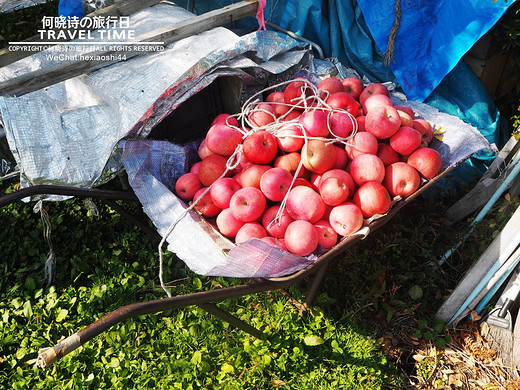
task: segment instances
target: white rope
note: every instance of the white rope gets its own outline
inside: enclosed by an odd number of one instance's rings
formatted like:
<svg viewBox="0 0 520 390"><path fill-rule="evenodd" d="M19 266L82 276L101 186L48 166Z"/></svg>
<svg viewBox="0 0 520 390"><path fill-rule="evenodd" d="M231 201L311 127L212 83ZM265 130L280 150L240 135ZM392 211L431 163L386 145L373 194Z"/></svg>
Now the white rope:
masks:
<svg viewBox="0 0 520 390"><path fill-rule="evenodd" d="M210 191L211 185L203 191L199 197L192 202L190 206L185 209L171 224L162 238L158 246L159 258L159 279L161 287L166 293L168 297L171 297L171 292L166 286L163 279L163 254L162 247L179 222L195 207L200 199ZM228 159L226 163L226 168L220 177L215 180L215 181L221 178L226 177L229 172L235 169L239 166L242 155L242 144L238 144L233 154Z"/></svg>
<svg viewBox="0 0 520 390"><path fill-rule="evenodd" d="M33 209L33 213L40 213L41 219L43 226L43 234L44 238L47 243L49 250L46 261L44 267L44 282L45 280L48 288L54 280L55 273L56 257L53 248L51 237L51 226L50 219L46 210L44 209L42 200L39 200L35 205Z"/></svg>

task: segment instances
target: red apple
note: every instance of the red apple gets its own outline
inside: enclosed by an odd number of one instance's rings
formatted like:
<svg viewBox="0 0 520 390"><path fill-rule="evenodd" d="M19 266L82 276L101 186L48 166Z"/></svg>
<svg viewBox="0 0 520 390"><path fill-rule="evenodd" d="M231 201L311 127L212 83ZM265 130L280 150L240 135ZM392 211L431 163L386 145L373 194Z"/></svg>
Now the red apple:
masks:
<svg viewBox="0 0 520 390"><path fill-rule="evenodd" d="M263 241L272 246L277 247L285 251L288 251L284 241L284 239L270 236L266 236L266 237L259 238Z"/></svg>
<svg viewBox="0 0 520 390"><path fill-rule="evenodd" d="M314 100L314 92L307 81L299 80L295 80L288 84L284 91L284 99L285 103L295 106L298 108L310 107Z"/></svg>
<svg viewBox="0 0 520 390"><path fill-rule="evenodd" d="M365 183L373 181L374 182L382 183L385 175L385 168L384 164L380 158L375 155L371 154L365 154L359 156L352 160L350 167L350 173L356 184L360 186Z"/></svg>
<svg viewBox="0 0 520 390"><path fill-rule="evenodd" d="M346 138L353 133L355 126L356 121L355 117L345 112L334 112L329 118L330 129L331 133L331 137Z"/></svg>
<svg viewBox="0 0 520 390"><path fill-rule="evenodd" d="M314 173L311 173L309 180L312 188L316 191L319 192L319 185L321 181L322 176L323 175L318 173L312 172Z"/></svg>
<svg viewBox="0 0 520 390"><path fill-rule="evenodd" d="M268 170L272 168L270 165L249 164L243 171L234 176L235 180L243 187L254 187L260 189L260 181L263 174Z"/></svg>
<svg viewBox="0 0 520 390"><path fill-rule="evenodd" d="M204 186L209 186L226 172L227 168L227 158L216 154L213 154L206 157L202 160L198 174L199 178L201 182ZM231 172L227 173L231 175Z"/></svg>
<svg viewBox="0 0 520 390"><path fill-rule="evenodd" d="M386 167L385 178L383 183L386 188L392 197L398 196L405 197L409 196L419 188L421 181L418 173L412 166L404 162L396 162Z"/></svg>
<svg viewBox="0 0 520 390"><path fill-rule="evenodd" d="M231 156L235 151L238 145L242 143L242 133L236 129L227 125L218 123L212 126L211 126L206 135L206 144L209 150L216 154L226 157Z"/></svg>
<svg viewBox="0 0 520 390"><path fill-rule="evenodd" d="M433 129L430 123L424 119L418 118L419 119L414 119L413 122L412 127L417 130L421 135L422 139L422 143L425 147L426 146L432 141L433 137Z"/></svg>
<svg viewBox="0 0 520 390"><path fill-rule="evenodd" d="M397 152L388 144L384 143L379 143L378 150L376 154L383 162L385 166L385 167L399 161L399 156Z"/></svg>
<svg viewBox="0 0 520 390"><path fill-rule="evenodd" d="M314 137L326 137L329 135L328 122L327 114L323 110L319 109L313 109L303 112L299 118L299 123L303 128L302 133L307 136Z"/></svg>
<svg viewBox="0 0 520 390"><path fill-rule="evenodd" d="M360 186L354 195L353 201L361 210L365 218L370 218L377 214L385 214L389 209L391 205L391 198L386 188L381 183L375 182L367 182Z"/></svg>
<svg viewBox="0 0 520 390"><path fill-rule="evenodd" d="M280 91L274 91L276 92L272 92L267 96L266 101L267 102L271 103L272 106L274 110L274 112L277 118L279 118L287 114L290 108L285 102L284 97L284 92Z"/></svg>
<svg viewBox="0 0 520 390"><path fill-rule="evenodd" d="M222 124L230 126L234 126L238 127L239 126L238 121L235 117L231 115L226 113L222 113L222 114L217 115L212 122L211 125L212 126L216 124Z"/></svg>
<svg viewBox="0 0 520 390"><path fill-rule="evenodd" d="M314 189L311 183L307 180L303 178L299 177L295 179L293 187L300 186L304 186L308 187L312 189Z"/></svg>
<svg viewBox="0 0 520 390"><path fill-rule="evenodd" d="M284 169L289 172L292 176L296 175L296 169L300 168L298 172L297 177L302 177L308 172L306 168L302 165L300 167L301 158L301 154L297 152L293 152L291 153L285 154L277 157L274 162L274 167Z"/></svg>
<svg viewBox="0 0 520 390"><path fill-rule="evenodd" d="M270 133L264 130L257 131L247 136L243 142L243 153L248 162L256 164L267 164L271 162L276 155L278 148L276 138Z"/></svg>
<svg viewBox="0 0 520 390"><path fill-rule="evenodd" d="M373 107L371 111L366 114L365 125L365 130L379 139L385 139L390 137L398 131L401 125L401 119L396 109L390 106L381 105Z"/></svg>
<svg viewBox="0 0 520 390"><path fill-rule="evenodd" d="M326 172L322 175L319 185L319 192L325 204L334 206L346 201L354 187L354 181L348 172L338 169L333 169Z"/></svg>
<svg viewBox="0 0 520 390"><path fill-rule="evenodd" d="M277 219L276 217L280 209L280 205L273 205L267 209L264 213L262 217L262 224L266 230L268 234L274 237L279 238L283 238L287 227L293 220L288 214L287 212L283 212Z"/></svg>
<svg viewBox="0 0 520 390"><path fill-rule="evenodd" d="M413 109L412 111L412 115L409 114L409 110L404 110L404 108L408 108L409 107L401 106L394 106L394 107L397 111L400 117L401 121L401 126L404 126L413 127L413 122L414 118Z"/></svg>
<svg viewBox="0 0 520 390"><path fill-rule="evenodd" d="M361 116L365 116L366 114L363 109L363 106L358 101L358 111L356 115L355 115L356 117Z"/></svg>
<svg viewBox="0 0 520 390"><path fill-rule="evenodd" d="M231 198L233 194L241 188L240 184L234 179L230 177L225 177L218 179L211 185L210 190L210 194L213 201L219 208L224 209L229 207L229 203Z"/></svg>
<svg viewBox="0 0 520 390"><path fill-rule="evenodd" d="M240 228L244 225L244 222L236 218L230 208L226 208L219 213L216 218L216 223L217 227L221 234L227 237L235 237Z"/></svg>
<svg viewBox="0 0 520 390"><path fill-rule="evenodd" d="M220 213L221 209L213 203L209 191L205 192L208 187L201 187L195 194L193 198L194 205L194 209L201 213L204 217L215 217Z"/></svg>
<svg viewBox="0 0 520 390"><path fill-rule="evenodd" d="M180 176L177 180L175 184L175 191L179 198L188 201L192 200L196 192L201 188L202 188L202 184L197 174L189 172Z"/></svg>
<svg viewBox="0 0 520 390"><path fill-rule="evenodd" d="M274 91L270 93L269 93L266 98L266 102L271 102L269 103L276 102L285 102L284 99L284 92L282 91Z"/></svg>
<svg viewBox="0 0 520 390"><path fill-rule="evenodd" d="M365 115L369 113L371 109L372 109L377 106L383 105L388 106L392 106L393 108L393 104L389 96L382 94L375 94L370 96L369 96L362 105Z"/></svg>
<svg viewBox="0 0 520 390"><path fill-rule="evenodd" d="M422 147L413 152L408 158L407 163L416 169L423 177L427 179L431 179L435 177L441 170L442 166L442 159L439 153L435 150L431 148L427 147Z"/></svg>
<svg viewBox="0 0 520 390"><path fill-rule="evenodd" d="M349 94L355 99L358 100L364 88L364 86L361 80L357 78L353 77L347 77L342 80L342 83L344 87L344 91Z"/></svg>
<svg viewBox="0 0 520 390"><path fill-rule="evenodd" d="M336 153L336 160L334 165L333 165L332 169L345 169L347 165L348 160L349 160L347 155L345 149L339 146L335 145L334 149Z"/></svg>
<svg viewBox="0 0 520 390"><path fill-rule="evenodd" d="M265 210L267 202L263 193L258 189L254 187L246 187L240 189L234 193L230 200L230 207L235 217L240 220L246 222L251 222L259 219Z"/></svg>
<svg viewBox="0 0 520 390"><path fill-rule="evenodd" d="M389 94L388 90L385 85L378 83L374 83L366 86L363 90L359 97L360 104L364 104L365 100L372 95L377 94L383 94L389 96Z"/></svg>
<svg viewBox="0 0 520 390"><path fill-rule="evenodd" d="M342 170L347 174L345 175L336 172L336 168L326 172L322 175L321 176L320 182L317 184L321 184L321 181L335 175L339 174L345 182L347 184L349 191L349 197L354 194L354 193L356 189L356 184L352 177L352 175L348 172L350 171Z"/></svg>
<svg viewBox="0 0 520 390"><path fill-rule="evenodd" d="M398 153L404 156L411 154L415 150L421 145L422 139L421 134L416 130L410 127L401 127L394 135L390 137L390 146Z"/></svg>
<svg viewBox="0 0 520 390"><path fill-rule="evenodd" d="M292 182L293 181L293 177L290 172L282 168L271 168L262 175L260 183L260 188L266 198L272 201L282 201L286 194L289 190Z"/></svg>
<svg viewBox="0 0 520 390"><path fill-rule="evenodd" d="M311 188L304 186L298 186L291 189L288 196L286 204L286 209L289 215L295 220L305 220L314 223L321 219L325 210L325 204L319 194Z"/></svg>
<svg viewBox="0 0 520 390"><path fill-rule="evenodd" d="M344 87L342 83L342 81L337 78L333 77L327 77L329 78L324 78L317 86L318 90L323 91L325 92L321 95L321 99L325 99L332 94L338 92L345 92Z"/></svg>
<svg viewBox="0 0 520 390"><path fill-rule="evenodd" d="M198 161L192 165L190 169L190 172L198 175L198 173L200 169L201 161Z"/></svg>
<svg viewBox="0 0 520 390"><path fill-rule="evenodd" d="M360 116L357 116L356 119L358 127L358 132L362 132L366 131L365 123L366 119L366 116L364 115Z"/></svg>
<svg viewBox="0 0 520 390"><path fill-rule="evenodd" d="M349 140L345 146L345 150L348 157L352 159L363 154L376 154L378 149L378 141L375 136L368 132L358 132L353 138Z"/></svg>
<svg viewBox="0 0 520 390"><path fill-rule="evenodd" d="M256 238L260 239L266 237L267 233L261 224L257 222L247 222L240 228L236 234L235 238L235 242L237 245L245 242L251 239Z"/></svg>
<svg viewBox="0 0 520 390"><path fill-rule="evenodd" d="M394 107L396 110L405 112L409 116L413 119L411 120L415 119L415 113L411 107L400 105L394 105Z"/></svg>
<svg viewBox="0 0 520 390"><path fill-rule="evenodd" d="M280 128L276 133L276 137L279 149L286 152L294 152L299 151L302 147L304 143L304 139L302 135L302 130L300 126L296 124L290 123Z"/></svg>
<svg viewBox="0 0 520 390"><path fill-rule="evenodd" d="M295 121L298 119L301 114L301 112L296 109L292 109L286 114L279 119L283 119L282 120L287 122L291 121Z"/></svg>
<svg viewBox="0 0 520 390"><path fill-rule="evenodd" d="M321 247L326 250L331 248L336 245L338 238L337 232L331 227L330 223L326 220L320 220L314 224L318 234L318 242Z"/></svg>
<svg viewBox="0 0 520 390"><path fill-rule="evenodd" d="M342 109L350 113L351 115L356 116L358 111L358 102L349 94L345 92L337 92L330 95L325 101L327 105L334 109Z"/></svg>
<svg viewBox="0 0 520 390"><path fill-rule="evenodd" d="M352 202L347 202L333 207L329 216L329 222L332 228L341 236L348 236L360 230L364 222L363 214L360 208Z"/></svg>
<svg viewBox="0 0 520 390"><path fill-rule="evenodd" d="M312 223L304 220L298 220L292 222L287 228L284 237L285 244L289 252L301 256L306 256L312 253L317 247L319 242L317 230Z"/></svg>
<svg viewBox="0 0 520 390"><path fill-rule="evenodd" d="M249 115L249 121L252 126L263 127L275 121L277 117L276 112L274 106L270 103L265 102L261 102L255 106Z"/></svg>
<svg viewBox="0 0 520 390"><path fill-rule="evenodd" d="M210 151L208 147L207 148L206 138L204 138L201 142L198 148L198 154L201 160L202 160L208 156L214 154L214 153Z"/></svg>
<svg viewBox="0 0 520 390"><path fill-rule="evenodd" d="M301 156L303 164L307 170L318 173L322 173L332 168L335 163L336 155L333 144L328 142L316 139L310 139L303 147Z"/></svg>

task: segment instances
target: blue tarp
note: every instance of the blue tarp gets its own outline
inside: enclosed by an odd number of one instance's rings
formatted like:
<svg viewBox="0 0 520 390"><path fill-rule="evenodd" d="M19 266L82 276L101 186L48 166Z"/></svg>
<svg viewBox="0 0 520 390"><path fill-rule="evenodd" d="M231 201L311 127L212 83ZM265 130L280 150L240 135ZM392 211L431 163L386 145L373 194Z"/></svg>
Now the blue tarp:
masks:
<svg viewBox="0 0 520 390"><path fill-rule="evenodd" d="M76 17L80 18L84 16L84 12L81 0L60 0L58 6L58 14L67 18Z"/></svg>
<svg viewBox="0 0 520 390"><path fill-rule="evenodd" d="M411 1L389 0L370 1L366 0L357 0L363 12L364 18L377 46L383 53L386 49L396 16L396 1L400 2L397 13L399 22L393 52L394 61L390 61L390 67L409 99L413 100L424 101L443 79L457 64L462 57L498 20L504 13L512 2L472 0L417 0Z"/></svg>

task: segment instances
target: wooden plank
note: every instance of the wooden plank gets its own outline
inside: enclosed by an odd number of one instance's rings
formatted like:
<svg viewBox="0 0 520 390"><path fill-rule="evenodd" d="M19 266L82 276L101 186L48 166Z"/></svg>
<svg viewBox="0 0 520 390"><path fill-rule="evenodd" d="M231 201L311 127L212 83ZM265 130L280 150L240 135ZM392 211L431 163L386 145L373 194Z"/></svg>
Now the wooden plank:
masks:
<svg viewBox="0 0 520 390"><path fill-rule="evenodd" d="M486 203L500 186L507 176L508 171L506 167L509 162L517 152L520 146L514 137L511 137L479 181L472 190L463 197L448 209L446 213L447 218L453 222L459 221L486 204Z"/></svg>
<svg viewBox="0 0 520 390"><path fill-rule="evenodd" d="M92 72L103 67L119 62L117 58L122 53L119 51L102 50L87 54L93 59L88 61L80 60L58 63L48 67L24 74L15 78L0 83L0 94L4 96L19 96L57 83L82 74ZM135 42L145 43L150 42L163 42L164 46L176 41L245 17L256 14L258 6L258 0L245 0L171 25L136 37ZM126 59L147 53L143 51L125 51Z"/></svg>
<svg viewBox="0 0 520 390"><path fill-rule="evenodd" d="M466 273L450 296L441 306L436 314L437 318L447 323L460 309L471 294L474 293L476 288L483 278L495 265L497 261L509 244L513 242L518 234L520 223L520 207L518 207L515 212L501 231L483 253L478 260Z"/></svg>
<svg viewBox="0 0 520 390"><path fill-rule="evenodd" d="M85 17L104 16L128 16L144 8L153 6L161 2L161 0L132 0L128 1L116 3L86 15ZM0 68L36 53L32 51L9 51L9 48L0 49ZM42 42L38 34L25 40L24 42ZM66 39L57 39L56 42L66 42ZM82 28L86 31L90 29L87 28Z"/></svg>

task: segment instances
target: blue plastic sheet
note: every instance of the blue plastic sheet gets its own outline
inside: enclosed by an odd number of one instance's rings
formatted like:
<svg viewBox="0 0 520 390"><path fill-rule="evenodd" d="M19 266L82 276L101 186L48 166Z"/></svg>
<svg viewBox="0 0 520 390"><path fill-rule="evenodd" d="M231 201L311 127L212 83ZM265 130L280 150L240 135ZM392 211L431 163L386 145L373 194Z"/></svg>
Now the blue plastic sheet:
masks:
<svg viewBox="0 0 520 390"><path fill-rule="evenodd" d="M424 101L440 82L457 64L462 57L498 20L504 13L512 2L498 1L467 0L463 2L455 0L439 0L399 1L400 7L398 27L393 52L394 61L390 61L390 67L409 99ZM386 50L389 40L389 36L396 17L396 0L380 0L376 2L365 0L358 0L366 22L375 41L381 52Z"/></svg>
<svg viewBox="0 0 520 390"><path fill-rule="evenodd" d="M80 18L84 16L84 12L81 0L60 0L58 6L58 12L60 16L69 17L76 17Z"/></svg>

